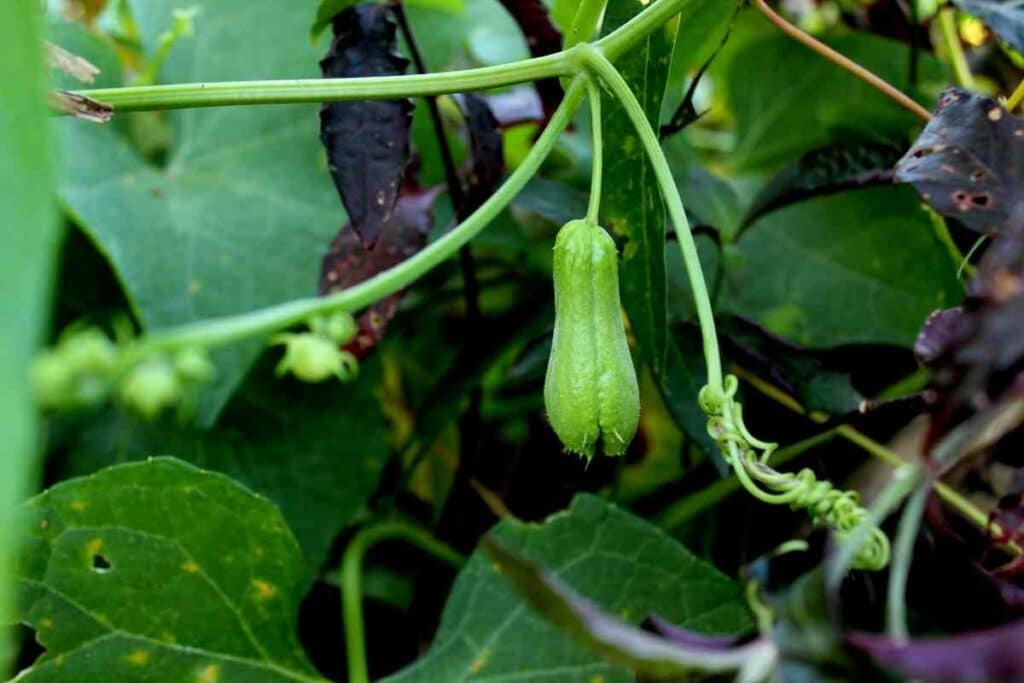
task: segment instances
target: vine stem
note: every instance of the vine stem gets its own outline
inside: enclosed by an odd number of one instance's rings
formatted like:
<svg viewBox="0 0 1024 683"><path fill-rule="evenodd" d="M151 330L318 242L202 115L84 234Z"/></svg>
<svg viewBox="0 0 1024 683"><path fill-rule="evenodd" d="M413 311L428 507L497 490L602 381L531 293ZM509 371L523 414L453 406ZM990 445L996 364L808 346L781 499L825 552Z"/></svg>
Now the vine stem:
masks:
<svg viewBox="0 0 1024 683"><path fill-rule="evenodd" d="M887 630L896 640L905 641L909 635L906 617L906 592L915 543L930 490L929 482L924 482L914 491L907 503L901 516L893 549L893 558L887 594Z"/></svg>
<svg viewBox="0 0 1024 683"><path fill-rule="evenodd" d="M365 637L362 604L362 574L364 558L371 547L383 541L400 540L415 546L457 569L461 568L466 561L463 556L419 527L402 521L386 521L360 530L347 545L342 558L340 579L349 683L366 683L370 682L365 649Z"/></svg>
<svg viewBox="0 0 1024 683"><path fill-rule="evenodd" d="M1005 106L1008 112L1012 113L1024 100L1024 78L1022 80L1007 99L1005 103Z"/></svg>
<svg viewBox="0 0 1024 683"><path fill-rule="evenodd" d="M133 357L141 357L153 352L173 350L188 346L215 347L237 342L250 337L264 335L301 323L315 316L341 312L354 312L394 292L404 288L443 261L478 234L507 206L539 169L581 103L586 91L585 77L577 77L570 86L562 103L529 153L501 187L472 214L454 229L405 261L355 286L327 296L300 299L244 314L200 321L160 332L156 331L142 338L131 351Z"/></svg>
<svg viewBox="0 0 1024 683"><path fill-rule="evenodd" d="M701 332L709 387L714 395L722 395L723 381L720 354L712 307L691 229L675 182L656 133L651 126L641 105L623 77L599 48L588 44L581 44L575 49L580 51L584 64L591 69L611 91L626 112L639 136L652 165L665 204L673 224L693 295Z"/></svg>
<svg viewBox="0 0 1024 683"><path fill-rule="evenodd" d="M448 94L496 88L555 77L572 76L579 70L571 48L549 55L495 66L428 74L338 79L297 79L174 84L82 90L73 93L99 101L121 112L243 105L303 103L387 99ZM687 0L658 0L618 29L595 43L613 60L678 13Z"/></svg>
<svg viewBox="0 0 1024 683"><path fill-rule="evenodd" d="M789 36L881 92L907 110L926 122L932 118L930 112L904 93L862 66L824 44L787 21L773 10L765 0L753 0L754 6L772 23Z"/></svg>

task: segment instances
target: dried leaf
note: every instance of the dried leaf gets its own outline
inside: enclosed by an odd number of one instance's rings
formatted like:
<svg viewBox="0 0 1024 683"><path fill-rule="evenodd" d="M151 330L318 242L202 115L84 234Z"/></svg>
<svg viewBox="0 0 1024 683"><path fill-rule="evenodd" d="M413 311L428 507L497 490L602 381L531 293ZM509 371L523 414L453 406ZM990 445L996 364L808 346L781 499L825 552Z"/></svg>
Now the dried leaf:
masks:
<svg viewBox="0 0 1024 683"><path fill-rule="evenodd" d="M50 91L50 107L59 112L71 115L76 118L96 123L106 123L113 117L113 107L109 105L79 94L63 90Z"/></svg>
<svg viewBox="0 0 1024 683"><path fill-rule="evenodd" d="M409 140L413 107L408 99L381 101L339 102L325 105L321 111L321 139L327 150L330 170L355 232L368 248L374 244L392 217L409 154ZM396 27L385 5L366 4L344 10L333 19L335 38L321 66L325 78L343 78L398 75L405 73L409 61L396 53Z"/></svg>
<svg viewBox="0 0 1024 683"><path fill-rule="evenodd" d="M1024 197L1021 192L1024 175L1024 120L1014 116L992 99L953 88L943 91L933 117L915 143L896 166L896 179L914 185L924 200L943 215L956 219L977 232L1000 232L1009 228L1024 227Z"/></svg>
<svg viewBox="0 0 1024 683"><path fill-rule="evenodd" d="M92 83L101 70L87 60L68 51L53 43L47 41L45 44L50 67L58 69L82 82Z"/></svg>

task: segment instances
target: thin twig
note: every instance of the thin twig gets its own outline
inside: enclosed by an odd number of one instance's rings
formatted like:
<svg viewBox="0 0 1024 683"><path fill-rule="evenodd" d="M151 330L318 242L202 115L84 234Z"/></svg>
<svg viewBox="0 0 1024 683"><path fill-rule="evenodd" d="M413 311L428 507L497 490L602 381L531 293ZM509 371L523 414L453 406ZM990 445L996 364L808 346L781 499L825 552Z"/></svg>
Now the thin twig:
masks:
<svg viewBox="0 0 1024 683"><path fill-rule="evenodd" d="M773 10L765 0L753 0L754 4L766 17L770 21L789 36L878 90L927 123L931 118L930 112L908 96L878 76L819 41L787 21Z"/></svg>

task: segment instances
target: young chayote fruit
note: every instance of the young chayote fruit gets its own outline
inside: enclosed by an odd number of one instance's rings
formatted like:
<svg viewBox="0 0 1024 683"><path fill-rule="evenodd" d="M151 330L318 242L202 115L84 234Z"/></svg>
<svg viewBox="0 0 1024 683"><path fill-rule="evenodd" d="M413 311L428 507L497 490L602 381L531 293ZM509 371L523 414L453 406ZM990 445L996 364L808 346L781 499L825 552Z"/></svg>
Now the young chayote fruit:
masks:
<svg viewBox="0 0 1024 683"><path fill-rule="evenodd" d="M600 437L605 455L622 455L634 436L638 425L640 405L638 383L628 345L620 309L617 251L613 239L602 227L584 220L574 220L564 225L558 234L554 248L553 275L556 309L553 343L546 374L544 396L549 421L567 451L591 458Z"/></svg>

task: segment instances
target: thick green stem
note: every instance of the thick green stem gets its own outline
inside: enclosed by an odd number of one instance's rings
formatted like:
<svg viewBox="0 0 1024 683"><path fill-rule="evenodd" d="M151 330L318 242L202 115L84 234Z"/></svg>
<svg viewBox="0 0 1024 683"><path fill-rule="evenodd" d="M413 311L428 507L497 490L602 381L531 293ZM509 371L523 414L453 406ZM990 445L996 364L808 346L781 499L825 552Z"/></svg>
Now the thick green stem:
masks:
<svg viewBox="0 0 1024 683"><path fill-rule="evenodd" d="M349 543L343 555L340 576L349 683L370 683L365 648L365 638L362 605L362 572L364 559L369 549L379 542L389 540L400 540L419 548L457 569L465 563L465 558L445 544L439 541L424 530L402 521L389 521L362 529Z"/></svg>
<svg viewBox="0 0 1024 683"><path fill-rule="evenodd" d="M303 322L314 316L342 312L353 312L404 288L445 260L484 229L514 198L539 169L582 101L586 89L585 78L577 78L570 87L563 102L534 146L520 165L497 191L460 225L407 260L355 286L328 296L302 299L236 316L205 320L160 332L155 332L141 340L133 352L141 356L155 351L172 350L188 346L213 347L234 343L249 338L268 334Z"/></svg>
<svg viewBox="0 0 1024 683"><path fill-rule="evenodd" d="M117 112L262 104L312 103L389 99L446 94L495 88L547 78L572 74L573 68L567 52L560 52L555 54L508 64L469 70L397 76L333 79L305 79L174 84L86 90L77 93L113 106Z"/></svg>
<svg viewBox="0 0 1024 683"><path fill-rule="evenodd" d="M564 39L564 48L568 49L580 43L589 41L594 34L608 0L581 0L578 6L569 30Z"/></svg>
<svg viewBox="0 0 1024 683"><path fill-rule="evenodd" d="M622 76L600 50L590 45L580 45L575 49L580 50L585 64L596 73L618 100L631 120L651 161L660 190L674 227L691 288L701 330L709 386L712 393L718 395L722 394L723 380L719 348L711 303L694 240L682 201L656 133L652 128L641 105ZM653 5L670 4L667 0L662 0ZM607 37L613 38L617 32Z"/></svg>

